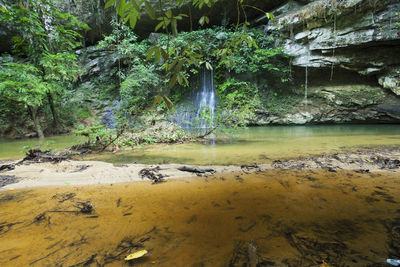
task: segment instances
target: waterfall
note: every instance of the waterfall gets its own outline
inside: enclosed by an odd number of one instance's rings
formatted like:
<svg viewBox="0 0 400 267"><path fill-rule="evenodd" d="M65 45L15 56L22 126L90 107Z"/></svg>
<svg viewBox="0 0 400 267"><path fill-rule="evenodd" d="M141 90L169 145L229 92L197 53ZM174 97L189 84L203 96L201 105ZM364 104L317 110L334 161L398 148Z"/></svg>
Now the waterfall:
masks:
<svg viewBox="0 0 400 267"><path fill-rule="evenodd" d="M304 90L305 88L304 95L305 104L307 107L308 103L308 69L310 62L310 50L308 46L307 51L307 55L305 71L305 81Z"/></svg>
<svg viewBox="0 0 400 267"><path fill-rule="evenodd" d="M215 118L216 106L218 102L214 88L213 75L213 69L209 70L204 67L202 71L200 71L199 76L198 86L194 87L178 107L173 116L173 120L186 130L191 129L200 129L203 133L208 128L213 127Z"/></svg>

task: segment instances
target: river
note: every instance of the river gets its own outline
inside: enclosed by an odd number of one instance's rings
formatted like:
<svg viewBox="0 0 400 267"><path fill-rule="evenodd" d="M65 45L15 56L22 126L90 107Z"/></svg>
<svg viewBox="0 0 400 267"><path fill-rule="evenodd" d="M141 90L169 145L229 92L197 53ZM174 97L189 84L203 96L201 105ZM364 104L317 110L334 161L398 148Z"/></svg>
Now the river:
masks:
<svg viewBox="0 0 400 267"><path fill-rule="evenodd" d="M241 172L202 177L169 180L164 183L153 185L149 182L124 183L81 186L71 185L0 191L0 266L187 266L191 267L242 266L384 266L387 258L400 259L400 181L398 171L392 170L363 173L347 170L271 170L249 173ZM222 164L264 163L277 159L303 157L319 154L386 146L398 148L400 143L400 125L346 125L345 126L269 127L236 130L233 135L219 134L214 142L167 145L154 145L114 154L108 153L94 155L89 158L118 163L161 163ZM34 140L4 141L0 142L1 158L6 159L22 157L22 146L36 144ZM60 149L79 141L72 137L52 138ZM127 255L144 249L149 252L143 257L127 263L124 259ZM82 202L91 202L95 210L88 215L78 211Z"/></svg>

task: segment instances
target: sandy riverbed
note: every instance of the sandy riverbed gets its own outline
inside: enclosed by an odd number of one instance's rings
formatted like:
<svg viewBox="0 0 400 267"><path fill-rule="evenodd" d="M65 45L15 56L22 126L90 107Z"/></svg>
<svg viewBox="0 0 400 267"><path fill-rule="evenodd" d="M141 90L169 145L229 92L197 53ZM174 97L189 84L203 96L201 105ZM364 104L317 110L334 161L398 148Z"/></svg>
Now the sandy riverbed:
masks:
<svg viewBox="0 0 400 267"><path fill-rule="evenodd" d="M139 174L140 170L147 168L153 168L159 166L159 171L157 172L167 179L172 179L188 177L195 177L199 174L177 170L184 165L178 164L166 164L154 165L132 164L117 165L98 161L81 161L70 160L57 163L33 163L25 162L19 165L16 165L14 170L8 171L4 171L0 173L0 177L5 175L16 178L17 183L10 184L0 188L3 190L48 186L73 185L110 184L114 183L143 181ZM235 165L225 166L199 166L203 169L212 168L218 173L231 173L261 171L271 169L322 169L329 170L333 172L337 170L353 170L363 172L370 172L387 171L396 173L400 173L399 165L400 159L400 150L396 149L382 150L360 151L348 153L316 156L311 158L276 161L270 164L263 164L251 166L239 166ZM209 176L211 173L200 174Z"/></svg>

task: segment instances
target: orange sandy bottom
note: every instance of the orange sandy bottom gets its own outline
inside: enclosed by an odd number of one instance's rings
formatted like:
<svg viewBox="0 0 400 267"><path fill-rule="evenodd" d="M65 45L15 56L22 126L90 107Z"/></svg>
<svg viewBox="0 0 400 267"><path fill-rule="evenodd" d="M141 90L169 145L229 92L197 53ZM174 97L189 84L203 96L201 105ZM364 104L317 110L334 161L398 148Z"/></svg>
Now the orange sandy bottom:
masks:
<svg viewBox="0 0 400 267"><path fill-rule="evenodd" d="M247 249L252 240L257 247L256 255L259 266L318 266L323 260L331 266L367 266L384 262L387 257L399 256L400 246L400 177L396 174L388 172L361 174L351 171L342 171L335 173L324 171L269 170L263 172L248 174L218 175L213 177L170 180L162 184L152 185L148 182L142 182L107 185L48 187L35 189L0 192L0 266L52 266L91 265L122 266L131 264L124 261L126 255L145 248L150 254L134 261L134 266L241 266L254 264L254 255ZM77 211L78 201L90 201L95 206L95 212L88 215L80 213L59 211Z"/></svg>

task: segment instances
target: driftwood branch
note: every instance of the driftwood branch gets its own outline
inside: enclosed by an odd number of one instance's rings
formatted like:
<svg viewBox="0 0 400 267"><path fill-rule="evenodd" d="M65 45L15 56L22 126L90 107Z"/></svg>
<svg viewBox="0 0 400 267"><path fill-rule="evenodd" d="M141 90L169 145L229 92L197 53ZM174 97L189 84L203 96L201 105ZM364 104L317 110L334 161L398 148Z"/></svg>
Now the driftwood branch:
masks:
<svg viewBox="0 0 400 267"><path fill-rule="evenodd" d="M197 167L193 167L183 166L184 167L179 167L178 170L183 171L195 173L206 173L208 172L213 173L217 172L214 169L210 168L202 169Z"/></svg>
<svg viewBox="0 0 400 267"><path fill-rule="evenodd" d="M118 130L116 136L113 138L110 137L110 139L108 143L104 144L101 150L101 152L105 150L105 149L111 145L122 136L125 131L127 127L126 125L122 125L124 126L119 129Z"/></svg>

